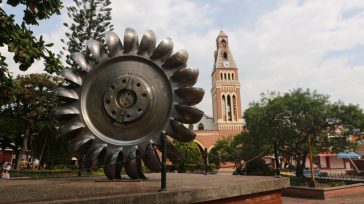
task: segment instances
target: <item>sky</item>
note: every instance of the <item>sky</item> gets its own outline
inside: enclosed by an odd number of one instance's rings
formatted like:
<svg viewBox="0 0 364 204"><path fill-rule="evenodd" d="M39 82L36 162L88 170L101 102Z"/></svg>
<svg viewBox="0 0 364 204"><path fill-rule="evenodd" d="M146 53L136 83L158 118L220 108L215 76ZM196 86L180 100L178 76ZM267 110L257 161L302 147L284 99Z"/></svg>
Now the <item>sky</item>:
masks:
<svg viewBox="0 0 364 204"><path fill-rule="evenodd" d="M160 0L156 1L148 0L112 0L112 22L115 31L122 39L126 27L133 27L141 37L146 30L151 29L156 33L158 42L167 37L171 37L174 43L174 52L185 48L189 54L188 67L198 67L200 71L199 81L195 86L205 88L205 97L198 107L204 111L207 115L212 116L211 79L217 35L221 29L229 36L230 49L239 70L239 77L241 85L242 109L248 108L250 102L259 100L261 92L272 91L278 91L283 93L296 88L316 90L318 93L330 95L333 102L340 100L346 103L359 104L360 108L364 108L364 0L182 0ZM67 29L61 24L70 21L64 8L61 16L55 16L50 20L40 22L39 26L31 27L37 36L43 35L44 39L55 44L52 50L58 53L63 45L60 41ZM19 71L18 66L12 60L12 55L6 51L6 46L0 49L1 54L6 56L10 71L15 75L40 72L44 69L42 62L37 62L26 72ZM8 13L21 14L21 9L16 9L0 4ZM63 5L68 6L73 2L66 0Z"/></svg>

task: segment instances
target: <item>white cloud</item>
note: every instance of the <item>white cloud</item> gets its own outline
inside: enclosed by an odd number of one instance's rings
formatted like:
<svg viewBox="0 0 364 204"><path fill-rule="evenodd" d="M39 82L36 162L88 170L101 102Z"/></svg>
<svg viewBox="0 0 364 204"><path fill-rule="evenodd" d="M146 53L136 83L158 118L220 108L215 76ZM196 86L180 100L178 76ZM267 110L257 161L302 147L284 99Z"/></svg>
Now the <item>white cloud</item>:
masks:
<svg viewBox="0 0 364 204"><path fill-rule="evenodd" d="M259 100L259 93L270 90L286 91L297 87L315 89L322 93L331 95L333 100L341 99L345 102L350 102L364 106L364 95L362 89L364 82L358 76L362 75L364 71L362 66L355 66L354 70L348 59L342 57L326 58L327 54L334 51L345 50L364 43L364 30L360 29L364 26L364 10L349 18L344 18L342 13L354 8L364 9L364 1L318 1L307 1L300 4L296 1L281 1L279 8L268 13L258 19L253 30L249 30L236 26L231 32L227 32L231 37L232 50L240 70L239 69L240 78L243 84L242 92L244 108L253 100Z"/></svg>
<svg viewBox="0 0 364 204"><path fill-rule="evenodd" d="M198 1L163 0L157 1L139 0L131 1L112 1L112 22L115 27L115 32L122 38L125 28L129 26L135 28L141 37L144 31L148 29L154 30L159 40L169 35L173 40L175 45L175 50L186 49L191 56L187 65L200 68L200 77L197 85L205 89L206 95L199 107L211 116L212 110L210 90L211 86L211 74L213 63L213 53L215 49L215 40L221 27L229 36L232 53L239 68L239 76L242 86L241 92L243 109L247 108L249 102L259 99L260 93L270 89L282 92L298 87L316 89L320 93L332 95L332 100L339 99L364 106L363 80L364 72L364 66L353 64L350 60L350 56L342 56L326 57L331 52L348 50L359 45L364 45L364 2L360 0L329 0L302 1L288 0L281 0L276 8L258 16L249 28L229 22L229 28L222 25L217 26L216 19L224 18L224 8L215 8L213 4L199 4ZM45 34L46 39L55 43L55 51L60 50L62 45L59 40L63 36L65 31L60 21L59 29ZM244 18L245 13L237 13L235 18ZM65 11L61 15L66 16ZM40 71L36 69L29 71Z"/></svg>

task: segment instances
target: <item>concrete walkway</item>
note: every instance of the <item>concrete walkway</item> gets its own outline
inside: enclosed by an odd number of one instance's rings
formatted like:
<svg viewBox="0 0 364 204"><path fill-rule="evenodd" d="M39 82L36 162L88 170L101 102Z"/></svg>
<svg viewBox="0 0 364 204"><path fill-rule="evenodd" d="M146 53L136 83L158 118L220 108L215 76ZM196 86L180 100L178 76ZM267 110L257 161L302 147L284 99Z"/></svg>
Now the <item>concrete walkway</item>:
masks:
<svg viewBox="0 0 364 204"><path fill-rule="evenodd" d="M4 180L0 181L0 203L60 203L71 202L78 203L83 202L90 203L107 203L111 202L126 203L145 203L149 204L156 203L183 203L200 202L228 197L247 195L268 191L272 191L280 189L289 185L289 181L286 177L277 179L272 177L246 176L220 175L184 174L171 173L167 175L167 182L168 192L158 192L160 188L160 174L147 174L148 179L137 181L126 179L115 181L110 181L103 177L79 177L57 178L42 179Z"/></svg>

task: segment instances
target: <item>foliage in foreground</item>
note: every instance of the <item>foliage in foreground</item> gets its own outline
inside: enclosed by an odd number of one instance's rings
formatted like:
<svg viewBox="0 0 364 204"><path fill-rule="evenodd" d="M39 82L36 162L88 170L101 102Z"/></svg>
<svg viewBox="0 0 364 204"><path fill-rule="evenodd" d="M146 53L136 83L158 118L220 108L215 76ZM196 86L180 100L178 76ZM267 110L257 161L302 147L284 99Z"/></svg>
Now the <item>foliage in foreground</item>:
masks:
<svg viewBox="0 0 364 204"><path fill-rule="evenodd" d="M60 10L62 7L62 2L59 0L44 0L40 1L28 0L8 0L7 5L14 7L25 7L22 21L19 25L15 20L15 15L8 15L3 8L0 8L0 23L1 27L0 32L0 47L7 46L9 52L14 54L13 58L15 62L20 64L19 69L23 71L27 70L36 60L44 59L45 71L52 73L59 71L61 69L61 65L60 61L53 52L51 52L48 48L54 45L51 43L46 43L41 36L37 39L32 30L29 29L29 25L37 25L40 20L48 19L55 14L60 14ZM0 76L7 70L7 65L5 62L5 57L0 55Z"/></svg>

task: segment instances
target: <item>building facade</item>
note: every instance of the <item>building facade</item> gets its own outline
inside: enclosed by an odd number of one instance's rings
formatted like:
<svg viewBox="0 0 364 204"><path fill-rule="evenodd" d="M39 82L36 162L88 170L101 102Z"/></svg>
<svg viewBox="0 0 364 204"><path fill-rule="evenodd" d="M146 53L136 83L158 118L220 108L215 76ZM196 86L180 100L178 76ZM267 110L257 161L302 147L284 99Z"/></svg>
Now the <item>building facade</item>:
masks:
<svg viewBox="0 0 364 204"><path fill-rule="evenodd" d="M238 68L233 58L233 56L229 48L228 36L221 30L216 39L216 49L214 53L214 62L211 76L212 80L212 85L211 89L213 116L211 117L205 115L199 122L193 125L189 125L190 129L194 130L197 136L195 141L201 148L209 150L212 149L216 141L225 137L233 136L241 133L244 129L240 91L240 83L238 75Z"/></svg>

